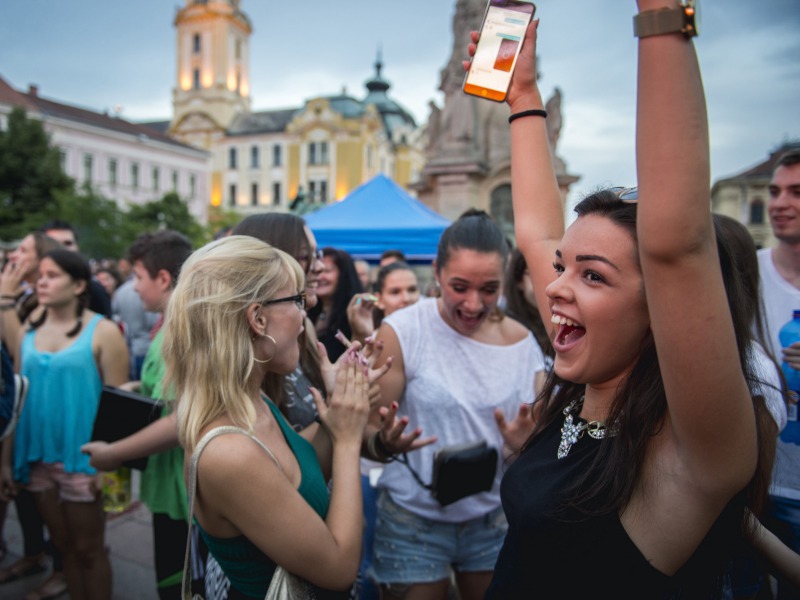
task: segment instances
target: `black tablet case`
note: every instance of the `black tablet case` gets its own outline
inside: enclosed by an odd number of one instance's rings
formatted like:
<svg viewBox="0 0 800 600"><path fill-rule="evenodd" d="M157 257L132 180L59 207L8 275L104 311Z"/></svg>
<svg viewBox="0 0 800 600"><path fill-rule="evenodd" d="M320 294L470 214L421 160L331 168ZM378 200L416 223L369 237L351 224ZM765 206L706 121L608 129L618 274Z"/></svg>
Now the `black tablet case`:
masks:
<svg viewBox="0 0 800 600"><path fill-rule="evenodd" d="M110 386L103 386L92 435L92 440L113 442L126 437L138 431L161 417L162 406L160 402L149 397ZM146 467L148 459L144 457L122 463L131 468L142 470Z"/></svg>

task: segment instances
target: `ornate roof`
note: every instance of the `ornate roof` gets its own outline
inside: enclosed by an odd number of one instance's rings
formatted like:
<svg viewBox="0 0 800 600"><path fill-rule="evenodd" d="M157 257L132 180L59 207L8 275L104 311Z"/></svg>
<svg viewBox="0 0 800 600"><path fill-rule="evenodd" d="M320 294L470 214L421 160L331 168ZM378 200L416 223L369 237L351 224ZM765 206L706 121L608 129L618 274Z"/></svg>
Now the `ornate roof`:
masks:
<svg viewBox="0 0 800 600"><path fill-rule="evenodd" d="M339 94L319 97L328 102L332 110L348 119L356 119L362 117L365 113L367 106L374 105L380 115L389 139L395 141L395 133L399 130L417 129L415 120L407 110L389 97L387 93L391 86L380 74L383 66L379 52L375 65L375 76L364 83L368 93L362 101L343 91ZM296 115L304 110L304 108L294 108L290 109L270 110L238 114L227 131L228 136L242 136L263 133L275 133L282 132ZM315 100L309 99L304 106Z"/></svg>
<svg viewBox="0 0 800 600"><path fill-rule="evenodd" d="M247 113L241 113L236 116L227 131L227 135L232 136L238 136L265 133L278 133L284 131L291 120L298 113L299 109L293 108L289 109L270 110Z"/></svg>
<svg viewBox="0 0 800 600"><path fill-rule="evenodd" d="M364 104L374 104L380 114L391 139L394 139L393 134L399 127L416 128L415 120L407 110L398 103L390 98L387 93L392 85L382 77L381 73L383 65L380 50L375 61L375 76L364 84L369 92L364 100Z"/></svg>

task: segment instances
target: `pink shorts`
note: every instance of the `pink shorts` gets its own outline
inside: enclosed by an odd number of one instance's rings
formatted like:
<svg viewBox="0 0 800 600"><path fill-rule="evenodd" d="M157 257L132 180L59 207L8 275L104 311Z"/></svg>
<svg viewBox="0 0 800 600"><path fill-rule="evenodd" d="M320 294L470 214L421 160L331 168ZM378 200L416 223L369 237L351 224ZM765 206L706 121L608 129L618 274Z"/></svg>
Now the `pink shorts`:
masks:
<svg viewBox="0 0 800 600"><path fill-rule="evenodd" d="M59 500L71 502L94 502L97 498L99 486L96 481L98 476L81 473L65 473L63 463L48 463L38 462L30 466L29 481L25 488L31 492L41 492L55 488L59 489Z"/></svg>

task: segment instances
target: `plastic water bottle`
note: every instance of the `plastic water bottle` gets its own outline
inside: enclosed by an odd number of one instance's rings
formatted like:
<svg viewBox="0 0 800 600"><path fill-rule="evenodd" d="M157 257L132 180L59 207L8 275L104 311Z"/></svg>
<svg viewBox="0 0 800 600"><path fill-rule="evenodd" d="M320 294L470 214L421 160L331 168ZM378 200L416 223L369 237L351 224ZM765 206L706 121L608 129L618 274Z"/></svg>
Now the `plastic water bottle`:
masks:
<svg viewBox="0 0 800 600"><path fill-rule="evenodd" d="M793 369L788 363L782 362L782 369L785 376L790 396L792 400L788 405L788 418L786 426L779 436L783 442L800 445L800 422L798 422L798 408L797 401L800 394L800 370ZM794 310L792 319L781 328L779 335L781 345L785 348L800 340L800 310Z"/></svg>

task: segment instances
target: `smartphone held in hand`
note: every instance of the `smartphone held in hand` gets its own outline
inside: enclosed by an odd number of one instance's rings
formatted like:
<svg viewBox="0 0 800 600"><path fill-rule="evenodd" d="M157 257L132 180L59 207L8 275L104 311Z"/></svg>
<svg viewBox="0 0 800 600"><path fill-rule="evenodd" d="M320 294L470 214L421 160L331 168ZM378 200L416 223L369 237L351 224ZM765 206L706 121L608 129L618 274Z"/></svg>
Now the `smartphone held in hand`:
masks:
<svg viewBox="0 0 800 600"><path fill-rule="evenodd" d="M489 0L481 28L479 41L463 86L464 93L500 102L505 100L507 92L527 28L535 12L535 6L533 2L521 0Z"/></svg>

